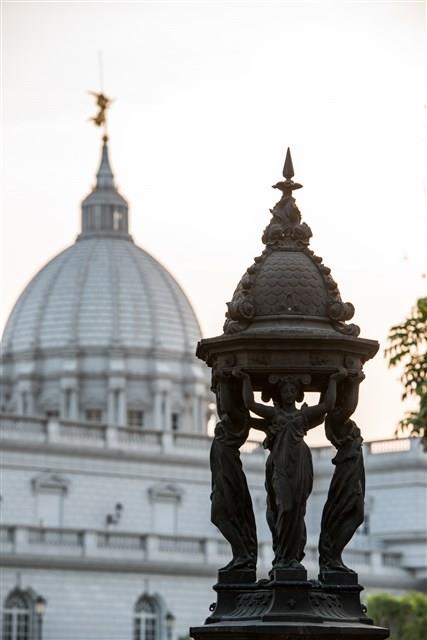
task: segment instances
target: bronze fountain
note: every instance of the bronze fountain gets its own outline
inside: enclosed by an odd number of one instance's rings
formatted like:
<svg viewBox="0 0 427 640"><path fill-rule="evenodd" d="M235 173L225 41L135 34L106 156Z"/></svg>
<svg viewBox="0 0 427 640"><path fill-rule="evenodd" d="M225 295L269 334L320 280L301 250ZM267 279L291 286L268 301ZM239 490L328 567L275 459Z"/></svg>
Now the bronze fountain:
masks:
<svg viewBox="0 0 427 640"><path fill-rule="evenodd" d="M311 229L302 219L292 193L303 186L293 181L294 173L291 155L288 148L282 180L273 186L283 195L271 211L272 217L262 236L265 248L243 275L228 305L223 336L200 340L196 353L212 370L212 389L216 395L219 420L216 426L210 454L212 478L212 520L231 546L232 560L218 572L217 601L204 625L191 628L190 633L195 640L215 638L260 639L276 637L282 640L309 639L383 639L388 637L388 630L374 626L360 600L361 587L356 573L343 562L342 553L363 520L365 483L361 432L351 417L358 403L359 385L364 380L363 364L375 355L379 347L378 342L359 337L359 326L347 323L354 315L354 305L343 301L330 270L310 248ZM304 440L305 433L324 422L327 437L337 451L333 461L335 468L322 516L319 544L319 574L317 580L309 580L303 563L306 540L305 515L307 501L312 489L313 475L311 452ZM265 433L264 447L269 451L266 466L267 521L271 531L274 560L268 577L257 581L257 533L251 498L239 452L252 427ZM306 391L319 393L318 404L311 406L302 403ZM262 403L255 400L254 392L261 392Z"/></svg>

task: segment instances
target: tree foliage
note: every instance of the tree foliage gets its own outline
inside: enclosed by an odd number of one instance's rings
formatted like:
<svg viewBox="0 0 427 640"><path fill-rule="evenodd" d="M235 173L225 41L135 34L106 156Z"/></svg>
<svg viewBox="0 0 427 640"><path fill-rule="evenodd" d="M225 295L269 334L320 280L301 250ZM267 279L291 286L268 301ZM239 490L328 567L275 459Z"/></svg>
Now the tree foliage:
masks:
<svg viewBox="0 0 427 640"><path fill-rule="evenodd" d="M427 595L419 592L412 592L400 597L395 596L385 593L374 595L368 598L368 615L373 618L375 624L379 626L384 626L390 629L390 640L425 640L427 631Z"/></svg>
<svg viewBox="0 0 427 640"><path fill-rule="evenodd" d="M407 412L406 416L399 423L398 432L420 436L427 452L427 297L419 299L408 318L401 324L391 327L388 338L388 346L385 351L385 355L388 360L389 367L393 367L403 363L403 373L401 377L403 388L402 400L415 396L419 402L418 410Z"/></svg>

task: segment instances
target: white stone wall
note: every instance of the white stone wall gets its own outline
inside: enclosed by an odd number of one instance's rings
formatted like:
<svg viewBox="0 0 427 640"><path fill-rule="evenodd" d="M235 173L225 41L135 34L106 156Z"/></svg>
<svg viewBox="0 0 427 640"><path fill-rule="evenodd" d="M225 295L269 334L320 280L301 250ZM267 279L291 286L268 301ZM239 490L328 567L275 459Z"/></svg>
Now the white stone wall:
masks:
<svg viewBox="0 0 427 640"><path fill-rule="evenodd" d="M32 483L38 476L49 471L60 474L68 483L63 499L62 526L100 529L105 525L106 514L112 513L117 502L123 505L120 522L115 526L116 530L149 532L153 526L155 501L150 498L150 488L163 483L175 488L181 494L176 510L176 533L180 535L212 535L215 530L209 522L210 475L208 465L208 441L204 446L193 458L172 452L158 455L145 455L139 451L137 456L126 454L112 455L108 452L84 455L70 447L67 455L55 454L55 447L47 447L42 451L29 450L10 451L3 457L2 522L32 525L39 524L37 513L37 496ZM404 536L425 535L427 528L427 479L424 454L413 449L409 451L373 455L368 452L365 458L367 470L367 484L366 499L370 535L379 539L389 539L389 546ZM330 449L314 450L315 482L313 492L308 502L307 527L309 534L316 535L319 530L321 514L332 470ZM255 512L260 524L260 539L269 537L263 521L265 506L264 475L264 456L243 456L252 493Z"/></svg>
<svg viewBox="0 0 427 640"><path fill-rule="evenodd" d="M72 456L68 457L34 452L9 452L6 460L4 456L2 516L3 523L39 525L36 514L37 493L33 488L33 481L41 474L51 470L59 474L70 483L63 498L63 520L58 526L80 528L103 529L107 514L112 513L116 504L120 503L124 506L119 524L114 526L115 531L124 531L148 533L152 531L154 502L149 493L151 488L161 483L171 485L183 492L177 511L177 534L200 536L212 535L216 530L210 523L210 479L208 465L176 464L165 462L136 461Z"/></svg>
<svg viewBox="0 0 427 640"><path fill-rule="evenodd" d="M159 593L176 619L175 639L187 633L188 626L202 622L208 614L208 605L215 598L212 590L216 569L229 561L229 550L210 521L209 439L193 435L174 437L156 432L146 433L142 439L121 441L102 430L29 420L3 419L3 466L1 511L3 546L3 599L18 582L24 588L30 587L48 600L44 640L123 640L132 638L132 614L134 603L143 592ZM427 576L427 457L413 440L406 450L373 454L371 444L365 447L370 535L357 534L345 555L347 563L358 571L362 583L370 589L400 591L417 588L417 580ZM309 501L307 519L309 538L305 562L311 579L317 576L317 540L321 514L332 470L332 449L313 449L315 475L313 493ZM252 494L260 543L259 576L266 576L271 560L270 536L265 520L264 451L242 455ZM107 531L124 539L115 538L117 546L100 547L99 540ZM106 527L106 515L114 515L117 502L123 506L119 522ZM48 538L37 543L41 513L46 521ZM72 541L64 545L61 535L71 536ZM131 536L132 547L126 548L126 535Z"/></svg>
<svg viewBox="0 0 427 640"><path fill-rule="evenodd" d="M173 636L174 640L187 635L190 625L202 624L209 613L208 607L215 597L211 589L212 578L193 576L157 575L138 573L120 573L47 569L9 568L2 571L2 592L5 597L16 585L18 579L23 589L30 587L47 600L47 607L43 622L43 640L133 640L133 608L138 598L144 593L161 595L168 609L176 618Z"/></svg>

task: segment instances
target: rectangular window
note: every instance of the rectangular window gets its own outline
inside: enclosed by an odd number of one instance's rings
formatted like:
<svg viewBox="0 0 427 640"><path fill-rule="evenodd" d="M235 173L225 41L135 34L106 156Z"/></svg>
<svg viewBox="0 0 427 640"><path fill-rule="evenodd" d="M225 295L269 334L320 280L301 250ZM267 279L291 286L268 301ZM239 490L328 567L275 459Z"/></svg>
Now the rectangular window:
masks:
<svg viewBox="0 0 427 640"><path fill-rule="evenodd" d="M128 425L132 427L143 427L144 423L144 412L141 410L129 410L128 413Z"/></svg>
<svg viewBox="0 0 427 640"><path fill-rule="evenodd" d="M88 409L85 411L85 415L86 421L100 423L102 420L102 410L100 409Z"/></svg>
<svg viewBox="0 0 427 640"><path fill-rule="evenodd" d="M150 613L143 612L141 613L137 613L134 619L134 640L158 640L158 624L157 615Z"/></svg>
<svg viewBox="0 0 427 640"><path fill-rule="evenodd" d="M23 393L22 391L22 411L23 415L27 415L28 413L28 394L25 390Z"/></svg>
<svg viewBox="0 0 427 640"><path fill-rule="evenodd" d="M14 640L13 637L13 630L12 613L6 611L3 615L3 636L4 640Z"/></svg>
<svg viewBox="0 0 427 640"><path fill-rule="evenodd" d="M176 502L166 501L159 501L153 503L152 507L153 527L155 533L166 535L175 535L177 530L177 506Z"/></svg>
<svg viewBox="0 0 427 640"><path fill-rule="evenodd" d="M43 492L38 494L36 498L37 520L37 525L44 527L61 527L63 519L62 515L63 513L63 494L59 492L51 492L53 493Z"/></svg>
<svg viewBox="0 0 427 640"><path fill-rule="evenodd" d="M141 627L141 618L137 616L134 620L134 640L142 640Z"/></svg>
<svg viewBox="0 0 427 640"><path fill-rule="evenodd" d="M172 431L178 431L179 427L179 414L177 413L172 413L171 416L171 425Z"/></svg>
<svg viewBox="0 0 427 640"><path fill-rule="evenodd" d="M29 636L29 617L27 612L23 613L19 613L17 617L17 635L16 633L17 640L28 640Z"/></svg>
<svg viewBox="0 0 427 640"><path fill-rule="evenodd" d="M28 611L24 611L17 609L11 609L13 610L3 612L3 640L29 640L29 615Z"/></svg>
<svg viewBox="0 0 427 640"><path fill-rule="evenodd" d="M145 633L145 640L156 640L156 620L154 616L153 617L149 617L147 616L145 623Z"/></svg>

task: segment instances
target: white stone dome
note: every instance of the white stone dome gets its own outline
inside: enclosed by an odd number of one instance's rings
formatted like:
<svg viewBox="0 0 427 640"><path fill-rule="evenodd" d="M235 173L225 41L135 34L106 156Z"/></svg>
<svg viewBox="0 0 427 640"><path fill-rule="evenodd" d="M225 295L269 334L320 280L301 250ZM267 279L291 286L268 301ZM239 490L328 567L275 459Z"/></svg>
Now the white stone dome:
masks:
<svg viewBox="0 0 427 640"><path fill-rule="evenodd" d="M2 341L4 354L15 354L39 349L44 350L65 347L79 348L102 347L125 347L135 349L161 349L182 353L193 353L200 336L198 321L187 297L170 273L148 253L135 245L129 238L99 237L83 237L49 262L30 282L18 300L7 322Z"/></svg>
<svg viewBox="0 0 427 640"><path fill-rule="evenodd" d="M88 420L120 425L135 424L153 429L175 429L205 432L209 399L207 370L195 356L196 345L201 336L197 318L186 295L169 272L147 252L135 245L128 231L128 204L115 186L108 155L107 139L105 138L95 187L82 203L82 228L76 242L49 262L34 277L20 296L8 320L2 340L1 409L22 414L56 416L68 420Z"/></svg>

